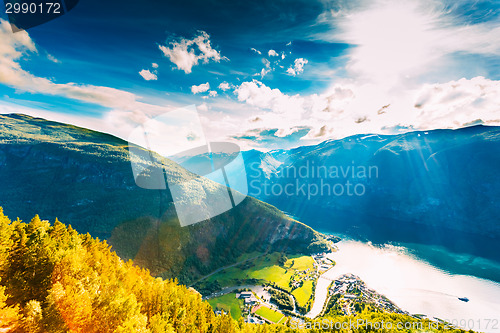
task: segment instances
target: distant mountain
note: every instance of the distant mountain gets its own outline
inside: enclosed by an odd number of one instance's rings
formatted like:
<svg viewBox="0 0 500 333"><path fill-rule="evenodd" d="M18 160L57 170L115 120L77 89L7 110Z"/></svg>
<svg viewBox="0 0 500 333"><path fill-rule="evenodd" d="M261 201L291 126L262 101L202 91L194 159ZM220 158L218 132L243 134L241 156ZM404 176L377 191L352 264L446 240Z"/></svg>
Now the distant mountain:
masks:
<svg viewBox="0 0 500 333"><path fill-rule="evenodd" d="M249 197L234 209L209 220L187 227L180 227L169 190L148 190L137 187L133 176L127 142L113 136L73 126L22 115L0 115L0 203L6 215L28 221L35 213L53 221L56 217L63 222L70 221L75 229L107 240L122 258L129 259L163 277L177 277L182 283L187 283L222 266L233 263L242 254L257 250L262 251L268 250L306 253L326 248L324 237L305 225L286 216L279 210L265 203ZM165 171L172 180L180 182L192 178L192 174L175 163L156 155L154 164L165 166ZM199 184L208 191L215 193L222 190L221 186L200 177Z"/></svg>
<svg viewBox="0 0 500 333"><path fill-rule="evenodd" d="M500 178L498 174L500 167L500 127L475 126L456 130L440 130L412 132L399 135L358 135L335 141L327 141L317 145L268 152L248 151L244 155L249 185L249 194L273 205L319 230L341 233L373 241L396 241L445 245L459 252L472 253L500 260L497 243L500 238Z"/></svg>

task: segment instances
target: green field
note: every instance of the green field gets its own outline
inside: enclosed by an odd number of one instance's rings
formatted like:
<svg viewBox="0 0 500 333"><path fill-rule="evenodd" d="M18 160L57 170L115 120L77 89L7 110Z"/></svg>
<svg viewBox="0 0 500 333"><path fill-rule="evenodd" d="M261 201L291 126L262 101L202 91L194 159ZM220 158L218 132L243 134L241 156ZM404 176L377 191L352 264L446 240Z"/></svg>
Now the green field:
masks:
<svg viewBox="0 0 500 333"><path fill-rule="evenodd" d="M264 306L261 306L256 312L256 314L274 323L278 323L283 319L284 315L281 313Z"/></svg>
<svg viewBox="0 0 500 333"><path fill-rule="evenodd" d="M286 262L285 266L290 267L296 270L304 270L308 269L313 270L314 268L314 261L312 257L308 256L291 256L289 260Z"/></svg>
<svg viewBox="0 0 500 333"><path fill-rule="evenodd" d="M307 304L313 292L313 282L310 280L305 280L302 286L291 292L290 281L293 279L297 280L297 276L304 278L307 274L303 272L308 269L310 272L314 271L314 260L309 256L289 256L287 261L281 267L279 263L281 257L281 253L272 253L259 257L254 260L246 262L238 266L231 267L209 277L205 282L212 282L217 280L221 286L226 287L246 284L248 279L256 279L261 283L272 282L281 288L292 293L296 300L298 306L303 307ZM261 255L260 253L254 252L249 255L251 256L239 257L243 260Z"/></svg>
<svg viewBox="0 0 500 333"><path fill-rule="evenodd" d="M272 266L265 267L255 270L251 271L247 274L250 278L261 279L266 281L273 282L282 288L286 290L290 290L289 283L292 276L291 270L286 270L279 266L274 265Z"/></svg>
<svg viewBox="0 0 500 333"><path fill-rule="evenodd" d="M243 300L237 299L235 293L231 293L221 296L208 300L209 303L215 311L216 308L221 309L231 314L231 317L237 320L241 317L241 308L243 305Z"/></svg>
<svg viewBox="0 0 500 333"><path fill-rule="evenodd" d="M283 267L279 265L279 260L281 256L279 253L272 253L248 262L244 263L240 266L232 267L213 275L207 279L207 282L212 282L216 280L223 286L230 286L237 285L239 280L252 279L256 279L262 282L273 282L283 289L290 291L289 281L296 270L305 270L308 268L313 271L313 259L309 256L290 256L288 260ZM244 260L250 257L255 257L260 253L254 252L249 255L239 258Z"/></svg>
<svg viewBox="0 0 500 333"><path fill-rule="evenodd" d="M302 287L295 289L292 293L296 300L298 305L301 306L305 306L307 302L310 298L313 292L313 282L310 280L306 280L308 281L305 281Z"/></svg>

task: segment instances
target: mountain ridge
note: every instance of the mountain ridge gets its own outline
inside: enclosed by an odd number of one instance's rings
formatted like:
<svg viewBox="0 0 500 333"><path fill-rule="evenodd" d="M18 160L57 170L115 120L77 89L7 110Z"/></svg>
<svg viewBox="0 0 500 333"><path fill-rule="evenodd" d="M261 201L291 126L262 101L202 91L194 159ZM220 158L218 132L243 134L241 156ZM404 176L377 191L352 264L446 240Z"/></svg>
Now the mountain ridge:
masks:
<svg viewBox="0 0 500 333"><path fill-rule="evenodd" d="M338 140L325 141L316 145L267 152L249 151L243 153L249 184L249 194L273 205L319 230L351 236L357 239L384 243L393 241L439 245L444 244L456 252L473 254L500 260L495 250L496 242L500 237L500 225L495 222L500 214L500 205L495 198L500 198L500 182L497 176L497 170L500 165L500 127L477 125L459 129L444 129L410 132L393 135L381 135L375 134L357 135ZM365 168L374 167L378 171L371 176L353 177L349 175L339 177L303 175L309 170L320 168ZM353 186L357 185L360 195L347 195L345 190L341 195L315 195L313 191L323 188L333 190L334 186L347 190L347 181ZM312 193L310 197L299 188L303 185L312 187ZM281 164L277 167L268 162L272 158ZM283 193L287 185L294 195ZM297 175L301 167L305 173ZM274 186L276 194L270 193Z"/></svg>
<svg viewBox="0 0 500 333"><path fill-rule="evenodd" d="M168 190L148 190L137 187L133 176L127 142L113 136L74 126L21 115L0 115L0 181L3 185L0 194L0 202L6 214L26 220L38 213L51 220L58 219L72 221L74 229L109 241L115 251L125 259L133 259L160 277L177 277L182 282L186 283L221 266L234 262L239 255L257 249L262 250L307 252L328 247L325 238L311 228L286 216L277 209L258 200L248 197L238 206L230 211L198 224L182 228L176 216L172 198ZM158 165L164 166L170 177L178 182L192 178L192 174L177 164L153 154ZM222 186L199 177L198 182L208 191L220 191ZM199 200L195 197L188 200Z"/></svg>

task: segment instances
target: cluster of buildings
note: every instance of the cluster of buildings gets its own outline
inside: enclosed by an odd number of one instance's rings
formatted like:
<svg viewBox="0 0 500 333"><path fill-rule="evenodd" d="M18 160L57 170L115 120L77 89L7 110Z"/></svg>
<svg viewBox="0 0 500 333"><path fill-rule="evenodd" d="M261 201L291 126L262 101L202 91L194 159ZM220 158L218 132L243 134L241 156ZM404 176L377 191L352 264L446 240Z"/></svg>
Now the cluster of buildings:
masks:
<svg viewBox="0 0 500 333"><path fill-rule="evenodd" d="M380 310L396 313L406 313L399 308L383 295L379 294L375 291L368 288L364 282L359 277L352 274L345 274L334 280L330 288L329 292L332 297L338 294L342 296L339 300L341 302L343 311L346 316L357 312L354 307L355 303L369 304Z"/></svg>
<svg viewBox="0 0 500 333"><path fill-rule="evenodd" d="M259 318L252 315L252 311L251 310L252 306L258 303L259 303L259 301L251 291L244 291L239 293L238 294L237 292L235 297L244 301L245 309L247 313L248 310L248 314L244 320L248 323L257 324L263 324L266 322L265 321Z"/></svg>
<svg viewBox="0 0 500 333"><path fill-rule="evenodd" d="M254 296L253 292L249 291L242 291L244 292L236 293L236 298L241 299L244 301L244 305L246 306L250 306L254 305L258 303L258 299Z"/></svg>
<svg viewBox="0 0 500 333"><path fill-rule="evenodd" d="M328 270L334 266L334 262L330 259L327 257L327 253L319 253L312 256L315 262L315 266L319 272L323 272Z"/></svg>
<svg viewBox="0 0 500 333"><path fill-rule="evenodd" d="M301 271L297 271L290 281L290 286L293 290L300 287L304 281L309 280L315 280L317 277L316 271L311 271L308 267L308 269Z"/></svg>

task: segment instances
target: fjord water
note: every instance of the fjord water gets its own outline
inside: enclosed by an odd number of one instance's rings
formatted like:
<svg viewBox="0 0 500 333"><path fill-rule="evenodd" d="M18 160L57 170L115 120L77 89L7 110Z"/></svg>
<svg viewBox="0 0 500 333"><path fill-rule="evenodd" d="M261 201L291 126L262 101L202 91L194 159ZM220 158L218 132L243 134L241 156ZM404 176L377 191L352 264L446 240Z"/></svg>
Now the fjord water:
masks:
<svg viewBox="0 0 500 333"><path fill-rule="evenodd" d="M446 270L432 265L428 262L417 257L413 254L412 243L401 246L388 245L382 246L376 246L358 241L346 240L338 243L339 251L329 254L330 258L336 261L336 265L322 276L318 282L316 290L316 299L310 314L313 317L319 313L326 298L327 289L332 280L343 274L351 273L360 277L369 287L386 296L404 310L414 314L422 314L460 324L460 320L469 329L487 332L500 332L500 283L468 275L455 274L451 263L458 265L469 265L470 271L474 271L474 267L480 268L485 265L496 266L499 270L500 265L485 259L481 260L464 262L463 255L451 253L443 248L438 248L437 255L447 258L457 257L450 261ZM437 251L435 247L426 248L420 245L418 251L420 253ZM469 302L460 301L457 297L467 297ZM486 326L489 320L489 327Z"/></svg>

